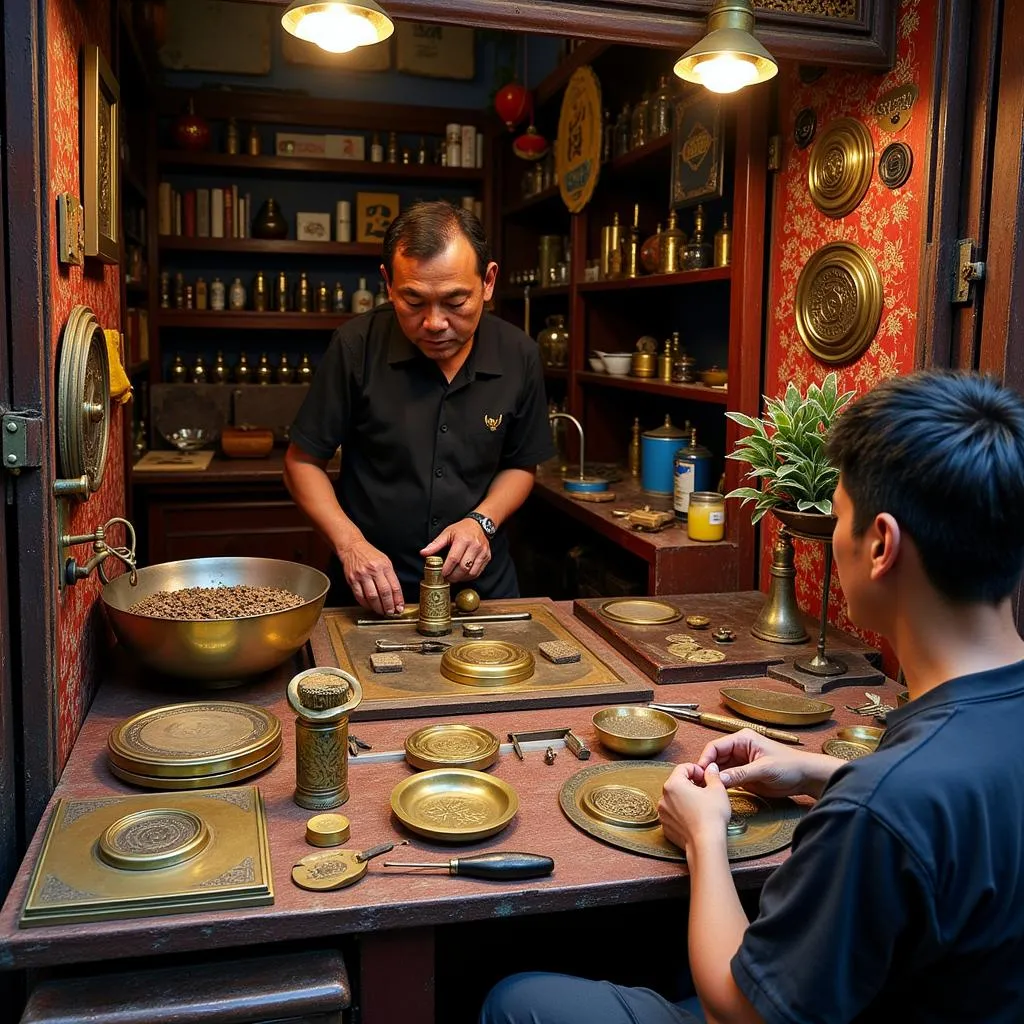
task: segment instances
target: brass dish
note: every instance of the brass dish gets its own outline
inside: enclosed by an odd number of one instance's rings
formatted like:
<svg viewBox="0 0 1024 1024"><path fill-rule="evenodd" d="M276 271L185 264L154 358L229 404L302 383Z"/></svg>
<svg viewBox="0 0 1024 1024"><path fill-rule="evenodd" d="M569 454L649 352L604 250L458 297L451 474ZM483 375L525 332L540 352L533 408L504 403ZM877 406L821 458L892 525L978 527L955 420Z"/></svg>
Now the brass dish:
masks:
<svg viewBox="0 0 1024 1024"><path fill-rule="evenodd" d="M728 380L728 371L724 369L719 369L716 365L699 373L702 381L706 386L715 387L726 384Z"/></svg>
<svg viewBox="0 0 1024 1024"><path fill-rule="evenodd" d="M612 845L644 856L680 861L685 859L683 851L667 840L658 820L651 821L646 806L657 808L664 785L675 766L662 761L636 761L593 765L576 773L563 784L559 796L560 806L568 818L585 832ZM727 831L727 848L730 861L763 856L788 847L804 808L790 800L768 800L739 789L729 789L734 816ZM620 825L606 820L618 816Z"/></svg>
<svg viewBox="0 0 1024 1024"><path fill-rule="evenodd" d="M535 670L535 659L531 653L518 645L507 641L488 639L464 641L451 647L442 654L440 669L442 676L457 683L472 686L503 686L515 684L531 678Z"/></svg>
<svg viewBox="0 0 1024 1024"><path fill-rule="evenodd" d="M676 621L683 616L678 607L667 602L648 598L617 598L603 603L599 609L601 614L614 621L631 625L659 625Z"/></svg>
<svg viewBox="0 0 1024 1024"><path fill-rule="evenodd" d="M263 760L281 745L281 724L275 715L257 707L229 701L201 701L158 707L136 715L114 727L108 737L108 756L112 765L135 774L175 779L206 777L248 767Z"/></svg>
<svg viewBox="0 0 1024 1024"><path fill-rule="evenodd" d="M602 744L612 751L631 757L650 757L664 750L672 741L678 729L678 723L673 717L663 712L648 707L619 706L602 709L593 715L592 722Z"/></svg>
<svg viewBox="0 0 1024 1024"><path fill-rule="evenodd" d="M849 741L871 747L872 750L877 749L885 732L884 728L866 725L854 725L839 729L836 734L837 740Z"/></svg>
<svg viewBox="0 0 1024 1024"><path fill-rule="evenodd" d="M120 767L111 761L107 762L109 769L115 776L133 785L151 789L181 791L217 788L250 778L270 768L278 762L282 753L282 745L278 744L267 756L252 764L233 769L226 772L188 778L172 778L133 772Z"/></svg>
<svg viewBox="0 0 1024 1024"><path fill-rule="evenodd" d="M873 752L875 748L865 743L831 737L822 744L822 753L845 760L853 760Z"/></svg>
<svg viewBox="0 0 1024 1024"><path fill-rule="evenodd" d="M127 572L106 585L100 593L112 627L120 643L145 665L161 673L207 681L231 682L266 672L287 660L307 641L321 614L330 583L328 576L308 566L281 560L250 557L220 557L183 560L139 568L136 586L132 586ZM302 597L304 603L283 611L240 618L200 620L170 620L130 613L129 607L159 591L218 586L246 585L276 587Z"/></svg>
<svg viewBox="0 0 1024 1024"><path fill-rule="evenodd" d="M423 728L410 735L405 742L405 756L408 763L414 767L424 770L446 767L463 768L481 771L491 766L498 758L500 743L498 737L482 727L460 724L440 724Z"/></svg>
<svg viewBox="0 0 1024 1024"><path fill-rule="evenodd" d="M143 871L166 868L186 862L199 854L209 845L211 838L210 830L202 818L192 812L171 808L150 808L128 814L111 824L98 839L97 852L101 860L112 867L135 871Z"/></svg>
<svg viewBox="0 0 1024 1024"><path fill-rule="evenodd" d="M870 184L874 163L874 151L870 133L861 122L853 118L846 117L837 119L830 123L815 141L810 158L808 172L808 187L812 200L821 212L832 218L838 219L852 212L861 202Z"/></svg>
<svg viewBox="0 0 1024 1024"><path fill-rule="evenodd" d="M446 842L473 842L496 834L506 828L519 809L516 791L504 781L482 772L458 768L440 768L413 775L399 783L392 791L390 801L395 816L410 830L429 839Z"/></svg>
<svg viewBox="0 0 1024 1024"><path fill-rule="evenodd" d="M828 364L840 364L855 359L868 347L878 330L883 306L883 288L880 274L871 256L856 243L841 241L826 244L810 257L802 270L797 284L795 308L796 327L804 345L816 358Z"/></svg>
<svg viewBox="0 0 1024 1024"><path fill-rule="evenodd" d="M782 725L809 726L829 720L834 712L834 706L826 702L791 693L765 689L757 687L736 687L723 687L719 692L723 704L731 710L745 717L761 723Z"/></svg>

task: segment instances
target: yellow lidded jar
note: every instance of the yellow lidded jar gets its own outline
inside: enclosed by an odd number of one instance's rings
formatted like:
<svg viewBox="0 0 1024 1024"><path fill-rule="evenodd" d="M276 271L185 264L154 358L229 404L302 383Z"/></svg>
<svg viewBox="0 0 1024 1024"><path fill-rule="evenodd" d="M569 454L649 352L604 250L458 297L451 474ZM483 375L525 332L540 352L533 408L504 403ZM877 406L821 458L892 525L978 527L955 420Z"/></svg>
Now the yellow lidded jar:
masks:
<svg viewBox="0 0 1024 1024"><path fill-rule="evenodd" d="M714 542L723 540L725 531L725 499L721 493L715 492L694 491L690 495L687 525L687 534L690 539L699 541Z"/></svg>

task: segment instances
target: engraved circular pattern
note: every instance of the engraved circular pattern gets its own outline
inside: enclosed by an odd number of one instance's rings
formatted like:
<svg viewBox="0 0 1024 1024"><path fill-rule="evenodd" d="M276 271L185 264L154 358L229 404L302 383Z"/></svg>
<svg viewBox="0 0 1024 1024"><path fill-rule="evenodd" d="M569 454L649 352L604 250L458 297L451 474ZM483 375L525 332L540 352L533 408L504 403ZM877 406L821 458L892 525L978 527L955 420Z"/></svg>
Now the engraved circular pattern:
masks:
<svg viewBox="0 0 1024 1024"><path fill-rule="evenodd" d="M853 118L839 118L829 124L816 141L810 157L808 172L808 186L813 203L827 216L838 219L852 212L862 200L870 183L874 162L874 151L870 133L861 122Z"/></svg>
<svg viewBox="0 0 1024 1024"><path fill-rule="evenodd" d="M866 744L834 738L825 741L822 746L822 752L831 756L847 760L853 760L872 753L872 748Z"/></svg>
<svg viewBox="0 0 1024 1024"><path fill-rule="evenodd" d="M447 766L481 770L492 765L498 756L500 745L498 738L487 730L479 727L459 724L443 724L423 728L410 735L405 742L406 760L415 767L425 769Z"/></svg>
<svg viewBox="0 0 1024 1024"><path fill-rule="evenodd" d="M434 769L412 775L395 786L390 797L390 805L397 819L410 830L431 839L450 842L470 842L493 835L505 828L518 811L518 796L508 783L479 771L448 767Z"/></svg>
<svg viewBox="0 0 1024 1024"><path fill-rule="evenodd" d="M813 725L830 719L835 710L833 704L800 695L754 687L738 687L723 687L719 692L723 704L731 710L748 718L768 724L803 725Z"/></svg>
<svg viewBox="0 0 1024 1024"><path fill-rule="evenodd" d="M877 332L882 313L883 297L881 276L869 254L853 242L833 242L822 247L808 259L797 283L795 317L798 332L805 346L816 358L828 364L841 364L857 358L869 345Z"/></svg>
<svg viewBox="0 0 1024 1024"><path fill-rule="evenodd" d="M101 859L112 867L131 870L149 870L163 868L179 864L196 856L209 844L210 836L207 826L199 816L190 812L174 808L154 808L132 813L112 823L99 838L98 852Z"/></svg>
<svg viewBox="0 0 1024 1024"><path fill-rule="evenodd" d="M368 863L356 860L357 853L353 851L337 851L330 853L313 854L303 858L292 867L292 880L301 888L313 891L326 891L344 888L360 880L367 872Z"/></svg>
<svg viewBox="0 0 1024 1024"><path fill-rule="evenodd" d="M689 653L686 657L686 661L694 663L715 663L725 660L726 655L722 651L701 648L697 648Z"/></svg>
<svg viewBox="0 0 1024 1024"><path fill-rule="evenodd" d="M699 642L694 638L687 634L682 634L674 633L665 637L666 642L670 644L680 644L686 646L696 646Z"/></svg>
<svg viewBox="0 0 1024 1024"><path fill-rule="evenodd" d="M902 142L892 142L884 149L879 161L879 177L887 187L894 190L904 185L909 178L913 164L913 155L909 145Z"/></svg>
<svg viewBox="0 0 1024 1024"><path fill-rule="evenodd" d="M532 676L535 668L534 656L521 646L503 640L483 639L466 641L453 646L443 653L441 664L441 674L452 681L468 685L505 685L520 682Z"/></svg>
<svg viewBox="0 0 1024 1024"><path fill-rule="evenodd" d="M696 642L692 641L688 643L681 643L679 642L671 644L667 647L667 652L672 656L683 660L687 660L688 656L695 651L701 649Z"/></svg>
<svg viewBox="0 0 1024 1024"><path fill-rule="evenodd" d="M805 149L813 140L816 130L816 114L812 108L804 108L798 114L795 122L794 133L794 141L799 149Z"/></svg>
<svg viewBox="0 0 1024 1024"><path fill-rule="evenodd" d="M648 794L643 790L633 787L616 784L601 786L589 791L585 799L585 806L597 817L607 823L636 828L648 828L656 826L659 820L656 807Z"/></svg>

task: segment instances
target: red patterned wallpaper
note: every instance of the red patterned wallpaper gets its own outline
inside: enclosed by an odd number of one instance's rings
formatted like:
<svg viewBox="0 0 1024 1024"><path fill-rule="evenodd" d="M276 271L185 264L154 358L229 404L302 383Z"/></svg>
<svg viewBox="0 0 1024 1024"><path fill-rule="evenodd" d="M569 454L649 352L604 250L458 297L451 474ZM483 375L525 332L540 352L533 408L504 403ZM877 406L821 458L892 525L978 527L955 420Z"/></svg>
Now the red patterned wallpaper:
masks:
<svg viewBox="0 0 1024 1024"><path fill-rule="evenodd" d="M55 368L63 328L71 309L80 303L91 307L103 329L120 328L120 268L89 259L85 268L60 265L56 257L56 196L65 191L82 198L80 171L80 64L84 43L96 43L110 60L110 0L48 0L46 11L46 119L48 134L46 209L50 212L49 252L52 347ZM59 661L58 762L63 766L93 696L105 627L98 601L100 585L96 576L64 589L60 598L58 636ZM86 533L124 511L124 474L122 440L123 417L121 407L112 404L112 424L108 457L102 488L85 503L75 503L69 526L72 533ZM79 559L90 557L88 546L74 552ZM115 543L122 543L120 532L114 536Z"/></svg>
<svg viewBox="0 0 1024 1024"><path fill-rule="evenodd" d="M838 370L841 388L863 392L882 379L914 369L919 263L927 199L922 188L935 44L936 0L900 0L898 17L896 61L892 70L884 75L829 70L813 84L802 84L796 66L783 70L780 92L780 129L783 134L783 165L776 177L771 248L765 388L769 395L781 395L791 380L802 390L812 381L820 383L830 368L816 360L803 345L795 327L794 306L797 281L807 258L828 242L850 239L869 252L883 279L884 302L880 329L863 356ZM811 200L807 185L808 165L813 145L801 151L792 140L797 113L807 106L816 112L818 134L837 117L855 117L869 128L875 149L875 173L862 203L844 218L834 220L821 213ZM796 540L797 589L800 605L816 617L820 612L824 552L820 545ZM880 130L873 113L874 102L886 91L911 82L921 90L908 125L895 135ZM907 184L891 191L878 178L877 162L885 146L896 139L910 145L915 162ZM828 613L832 622L852 632L837 575L833 574ZM763 532L762 589L768 588L767 571L778 524L769 515Z"/></svg>

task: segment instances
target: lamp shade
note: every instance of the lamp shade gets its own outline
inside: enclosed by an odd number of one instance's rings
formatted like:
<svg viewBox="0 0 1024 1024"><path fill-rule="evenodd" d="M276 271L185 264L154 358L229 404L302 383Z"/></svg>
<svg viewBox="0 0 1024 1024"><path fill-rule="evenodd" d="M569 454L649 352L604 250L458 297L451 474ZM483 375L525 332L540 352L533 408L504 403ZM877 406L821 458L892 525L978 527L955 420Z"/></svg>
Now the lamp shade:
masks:
<svg viewBox="0 0 1024 1024"><path fill-rule="evenodd" d="M343 53L361 46L373 45L390 37L394 30L393 22L375 0L356 0L352 2L311 2L307 0L292 0L282 16L282 27L292 35L317 45L328 52Z"/></svg>
<svg viewBox="0 0 1024 1024"><path fill-rule="evenodd" d="M702 39L679 58L674 67L675 74L684 80L703 85L711 91L722 93L734 92L746 86L769 80L777 74L779 68L773 57L753 35L754 17L750 0L717 0L708 17L708 32Z"/></svg>

